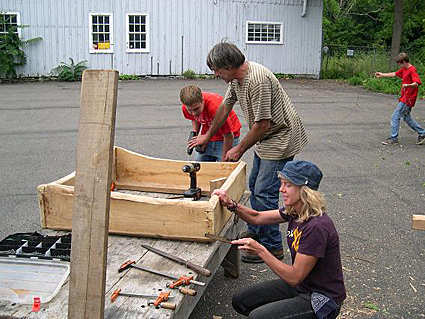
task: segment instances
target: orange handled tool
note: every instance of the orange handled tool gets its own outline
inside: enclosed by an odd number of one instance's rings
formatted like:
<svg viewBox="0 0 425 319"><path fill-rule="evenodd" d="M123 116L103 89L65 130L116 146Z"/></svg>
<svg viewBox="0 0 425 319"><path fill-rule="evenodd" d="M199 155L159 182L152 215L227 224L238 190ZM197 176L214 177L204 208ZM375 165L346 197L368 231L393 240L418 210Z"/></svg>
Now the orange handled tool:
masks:
<svg viewBox="0 0 425 319"><path fill-rule="evenodd" d="M191 280L193 280L193 276L182 276L168 286L169 288L173 288L172 289L182 285L187 285L191 284Z"/></svg>
<svg viewBox="0 0 425 319"><path fill-rule="evenodd" d="M170 298L174 298L174 296L170 296L170 292L160 292L159 295L145 294L134 293L122 292L120 288L117 288L113 293L110 298L111 302L114 302L119 295L124 296L130 297L149 298L156 298L156 300L152 302L147 303L149 304L153 304L157 307L159 306L163 308L171 309L175 309L176 305L171 303L165 303L166 300L167 302Z"/></svg>

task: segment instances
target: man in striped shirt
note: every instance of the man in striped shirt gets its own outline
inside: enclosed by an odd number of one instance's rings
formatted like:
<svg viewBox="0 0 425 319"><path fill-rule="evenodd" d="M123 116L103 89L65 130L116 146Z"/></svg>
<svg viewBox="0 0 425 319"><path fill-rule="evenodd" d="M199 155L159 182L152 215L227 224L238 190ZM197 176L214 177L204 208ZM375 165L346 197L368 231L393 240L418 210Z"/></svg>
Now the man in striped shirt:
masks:
<svg viewBox="0 0 425 319"><path fill-rule="evenodd" d="M239 144L228 151L225 157L225 161L238 161L247 150L254 146L254 154L253 165L249 179L249 186L251 193L250 202L253 209L259 211L273 210L278 209L279 192L280 182L276 173L282 170L287 161L291 161L307 143L307 137L302 123L288 96L273 73L262 65L247 60L236 45L222 41L214 46L210 51L207 57L207 66L219 77L229 84L227 92L209 130L203 135L198 136L195 145L204 145L210 139L226 120L238 100L245 118L248 123L250 130ZM257 240L278 258L283 259L283 251L281 233L278 224L270 225L248 225L248 229L241 237L251 237ZM258 256L244 253L241 261L254 263L263 261Z"/></svg>

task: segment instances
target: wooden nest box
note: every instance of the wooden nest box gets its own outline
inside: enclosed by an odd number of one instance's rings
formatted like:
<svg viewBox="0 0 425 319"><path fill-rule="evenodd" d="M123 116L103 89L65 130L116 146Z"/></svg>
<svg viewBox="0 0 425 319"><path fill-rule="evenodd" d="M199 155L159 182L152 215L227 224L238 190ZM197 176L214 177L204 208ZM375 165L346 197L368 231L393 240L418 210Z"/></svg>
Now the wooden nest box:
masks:
<svg viewBox="0 0 425 319"><path fill-rule="evenodd" d="M217 188L226 189L233 200L239 201L245 191L246 181L246 163L242 162L233 163L227 162L219 162L215 163L203 162L197 176L197 186L201 188L203 196L207 196L206 200L193 201L180 199L176 194L182 195L190 186L190 179L189 174L182 172L182 167L191 162L151 158L115 146L114 154L112 180L115 185L115 191L111 192L110 200L109 233L149 237L201 241L211 241L203 235L210 233L218 235L232 214L220 204L217 196L211 197L211 192ZM41 185L37 187L42 227L57 230L72 230L72 213L75 179L75 171L67 176L51 183ZM169 198L156 198L134 191L169 194L175 194ZM123 193L123 189L131 192Z"/></svg>

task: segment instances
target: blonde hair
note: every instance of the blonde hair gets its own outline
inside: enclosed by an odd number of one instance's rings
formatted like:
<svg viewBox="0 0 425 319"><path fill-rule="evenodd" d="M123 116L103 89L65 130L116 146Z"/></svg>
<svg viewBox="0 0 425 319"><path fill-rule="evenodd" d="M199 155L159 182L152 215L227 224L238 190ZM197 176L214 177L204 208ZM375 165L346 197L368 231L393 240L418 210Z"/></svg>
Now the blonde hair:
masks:
<svg viewBox="0 0 425 319"><path fill-rule="evenodd" d="M301 197L301 201L303 204L300 212L296 212L294 207L290 206L286 207L285 212L287 215L297 217L296 221L301 223L308 220L312 217L322 216L326 209L326 202L323 194L308 187L303 185L300 189Z"/></svg>
<svg viewBox="0 0 425 319"><path fill-rule="evenodd" d="M180 91L180 99L183 104L187 106L189 106L193 104L198 103L203 101L202 91L201 90L198 86L194 85L185 85Z"/></svg>

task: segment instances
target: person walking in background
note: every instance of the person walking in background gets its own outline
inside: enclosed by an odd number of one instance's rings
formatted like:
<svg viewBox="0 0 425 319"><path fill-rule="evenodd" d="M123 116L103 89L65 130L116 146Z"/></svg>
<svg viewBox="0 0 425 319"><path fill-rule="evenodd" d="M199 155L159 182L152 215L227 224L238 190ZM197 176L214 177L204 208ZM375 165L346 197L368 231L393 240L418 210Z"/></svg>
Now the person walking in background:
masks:
<svg viewBox="0 0 425 319"><path fill-rule="evenodd" d="M201 130L202 135L207 132L223 99L223 97L215 93L202 92L198 86L194 85L185 85L180 91L180 99L183 104L182 111L185 118L192 121L192 130L197 136ZM225 155L229 149L238 144L239 140L241 124L235 112L233 110L227 119L214 136L212 136L205 148L201 151L195 150L196 154L195 161L215 162L224 160ZM191 148L192 141L188 141L189 148Z"/></svg>
<svg viewBox="0 0 425 319"><path fill-rule="evenodd" d="M244 220L252 224L270 224L287 222L287 243L291 253L292 261L291 265L279 261L262 245L250 237L232 241L238 248L262 259L280 279L263 282L243 289L234 295L232 301L233 308L239 313L244 315L251 319L298 318L322 318L333 319L337 317L346 295L340 254L339 235L331 218L327 215L324 197L318 190L323 174L317 166L308 161L290 161L277 174L281 182L280 191L284 200L284 207L274 210L260 212L238 204L229 197L226 190L218 189L211 194L218 196L221 203Z"/></svg>
<svg viewBox="0 0 425 319"><path fill-rule="evenodd" d="M397 145L401 117L406 122L411 129L418 133L418 139L416 144L423 144L425 140L425 131L411 116L411 111L415 104L417 98L419 85L421 85L421 80L415 67L409 62L409 56L405 53L400 53L397 55L396 62L400 68L397 72L388 73L376 72L375 75L377 78L386 77L394 77L396 76L402 79L401 92L398 105L392 115L391 122L391 130L390 137L381 143L387 145Z"/></svg>
<svg viewBox="0 0 425 319"><path fill-rule="evenodd" d="M219 77L229 84L226 94L210 128L205 134L197 136L193 145L205 145L231 113L234 105L238 100L250 130L240 143L228 151L225 157L225 161L238 161L247 150L254 146L254 154L253 165L249 178L250 200L252 209L259 211L273 210L278 208L280 182L275 173L282 170L285 164L293 159L307 143L307 138L304 127L288 96L273 73L262 65L246 60L244 55L234 44L223 41L214 46L210 51L207 57L207 66ZM253 225L248 222L248 229L239 236L242 237L250 237L257 240L278 259L283 259L283 251L281 233L278 223L266 225ZM263 261L258 255L243 253L241 259L245 262L258 263Z"/></svg>

